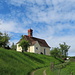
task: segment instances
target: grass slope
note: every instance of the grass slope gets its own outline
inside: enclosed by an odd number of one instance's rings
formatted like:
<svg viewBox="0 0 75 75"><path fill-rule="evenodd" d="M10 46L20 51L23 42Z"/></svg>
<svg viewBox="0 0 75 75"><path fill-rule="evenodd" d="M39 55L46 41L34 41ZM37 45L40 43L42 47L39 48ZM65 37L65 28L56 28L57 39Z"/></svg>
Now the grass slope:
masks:
<svg viewBox="0 0 75 75"><path fill-rule="evenodd" d="M60 69L59 69L52 71L51 71L49 67L46 69L46 71L47 75L75 75L75 62L69 62L71 63L64 68Z"/></svg>
<svg viewBox="0 0 75 75"><path fill-rule="evenodd" d="M50 66L50 62L55 62L56 64L60 63L60 62L52 57L44 55L29 53L22 53L10 50L5 50L7 49L0 48L0 75L29 75L30 72L35 69L47 66Z"/></svg>
<svg viewBox="0 0 75 75"><path fill-rule="evenodd" d="M62 75L75 75L75 62L69 62L71 63L67 66L65 67L67 68L63 68L60 73Z"/></svg>
<svg viewBox="0 0 75 75"><path fill-rule="evenodd" d="M75 58L71 59L70 58L69 62L64 63L57 65L57 69L56 69L53 71L51 71L49 67L46 69L46 71L47 75L75 75ZM65 66L62 68L60 67Z"/></svg>

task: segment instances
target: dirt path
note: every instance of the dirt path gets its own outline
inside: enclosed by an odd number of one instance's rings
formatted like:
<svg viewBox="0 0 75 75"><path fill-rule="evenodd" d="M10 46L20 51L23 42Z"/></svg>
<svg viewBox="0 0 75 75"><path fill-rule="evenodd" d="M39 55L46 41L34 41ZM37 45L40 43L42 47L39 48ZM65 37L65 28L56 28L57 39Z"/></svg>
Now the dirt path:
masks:
<svg viewBox="0 0 75 75"><path fill-rule="evenodd" d="M36 70L30 73L32 74L29 75L34 75L34 74Z"/></svg>
<svg viewBox="0 0 75 75"><path fill-rule="evenodd" d="M43 75L46 75L46 70L44 70L43 73Z"/></svg>
<svg viewBox="0 0 75 75"><path fill-rule="evenodd" d="M34 73L39 69L35 70L33 72L32 71L30 75L34 75ZM43 72L43 75L46 75L46 70L41 71Z"/></svg>

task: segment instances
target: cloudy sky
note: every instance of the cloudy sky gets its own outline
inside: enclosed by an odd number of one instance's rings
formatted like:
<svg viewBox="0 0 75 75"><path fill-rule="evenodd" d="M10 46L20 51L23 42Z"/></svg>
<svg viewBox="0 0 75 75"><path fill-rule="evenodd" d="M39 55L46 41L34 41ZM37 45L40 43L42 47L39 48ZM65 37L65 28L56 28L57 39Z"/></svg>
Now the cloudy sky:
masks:
<svg viewBox="0 0 75 75"><path fill-rule="evenodd" d="M10 43L11 42L17 43L15 42L19 41L21 35L27 35L27 30L31 28L33 29L33 36L36 37L41 38L46 40L51 47L58 47L60 42L61 43L65 42L70 46L72 47L69 50L69 56L74 56L75 54L75 0L0 0L0 31L3 32L7 32L11 37Z"/></svg>

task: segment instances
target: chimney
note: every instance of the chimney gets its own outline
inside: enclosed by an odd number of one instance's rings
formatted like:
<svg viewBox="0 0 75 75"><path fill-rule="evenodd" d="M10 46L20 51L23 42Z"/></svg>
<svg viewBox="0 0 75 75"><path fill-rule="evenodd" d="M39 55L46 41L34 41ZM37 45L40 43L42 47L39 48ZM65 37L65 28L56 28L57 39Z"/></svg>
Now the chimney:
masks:
<svg viewBox="0 0 75 75"><path fill-rule="evenodd" d="M33 31L34 30L30 29L28 31L28 36L31 37L33 36Z"/></svg>

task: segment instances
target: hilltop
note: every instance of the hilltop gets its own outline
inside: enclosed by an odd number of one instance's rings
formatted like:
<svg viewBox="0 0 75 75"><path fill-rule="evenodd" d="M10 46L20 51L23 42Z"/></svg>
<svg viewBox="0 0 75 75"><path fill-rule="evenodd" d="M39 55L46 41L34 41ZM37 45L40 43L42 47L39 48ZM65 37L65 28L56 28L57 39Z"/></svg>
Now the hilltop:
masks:
<svg viewBox="0 0 75 75"><path fill-rule="evenodd" d="M50 66L50 62L55 62L55 64L59 64L61 62L59 61L54 58L53 57L44 55L31 53L25 52L24 53L18 52L12 50L8 50L1 48L0 49L0 75L29 75L30 72L36 69L48 66Z"/></svg>

